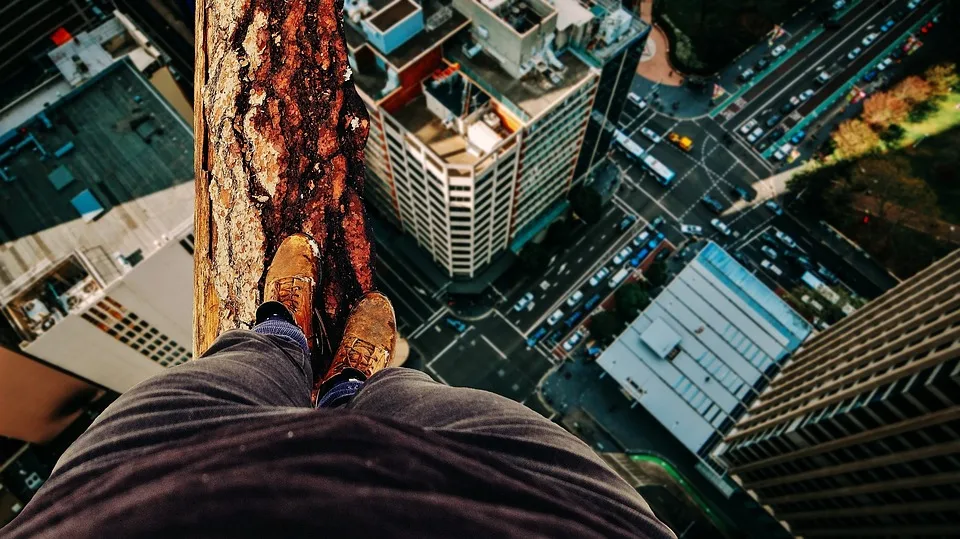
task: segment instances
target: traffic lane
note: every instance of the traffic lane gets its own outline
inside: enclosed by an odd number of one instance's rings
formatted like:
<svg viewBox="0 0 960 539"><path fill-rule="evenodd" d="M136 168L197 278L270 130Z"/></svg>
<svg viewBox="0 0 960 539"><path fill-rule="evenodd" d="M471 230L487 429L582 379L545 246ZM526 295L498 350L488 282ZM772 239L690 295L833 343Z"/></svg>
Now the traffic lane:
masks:
<svg viewBox="0 0 960 539"><path fill-rule="evenodd" d="M592 227L590 235L582 237L551 265L551 273L543 276L524 287L516 290L512 296L508 296L508 302L502 309L510 314L509 318L520 327L526 327L546 313L550 305L554 303L572 283L576 281L589 271L600 255L620 240L619 225L625 214L618 208L616 214L617 218L599 222ZM533 307L527 307L518 312L512 308L527 293L533 293ZM553 272L563 266L566 266L562 274ZM545 289L541 285L545 282L549 284Z"/></svg>
<svg viewBox="0 0 960 539"><path fill-rule="evenodd" d="M540 296L537 286L547 277L553 274L561 266L577 260L578 254L570 249L564 249L558 254L556 259L542 275L532 276L526 276L518 280L514 274L509 272L499 279L495 284L499 291L506 297L504 309L511 307L517 303L527 292L533 292L536 297ZM618 225L626 215L616 204L610 203L600 220L592 225L587 225L580 229L578 235L570 239L575 244L581 241L590 241L592 245L610 243L614 240L608 236L604 241L600 239L611 226Z"/></svg>
<svg viewBox="0 0 960 539"><path fill-rule="evenodd" d="M868 65L878 62L880 53L895 42L905 38L909 33L904 31L925 17L938 2L929 1L910 12L889 31L880 35L872 44L852 61L847 61L846 54L855 47L859 46L863 37L876 29L870 29L852 40L848 49L844 49L839 62L834 61L827 69L828 73L833 70L830 79L820 87L813 97L801 104L796 110L797 116L784 123L788 129L792 129L800 120L814 111L838 90L846 84ZM885 20L892 12L886 11L876 18ZM800 92L793 92L788 95L795 95Z"/></svg>
<svg viewBox="0 0 960 539"><path fill-rule="evenodd" d="M714 119L701 119L700 123L704 131L720 141L731 157L740 161L755 179L762 179L768 177L772 170L769 165L759 154L755 153L749 145L736 139L737 132L729 131Z"/></svg>
<svg viewBox="0 0 960 539"><path fill-rule="evenodd" d="M807 229L787 214L776 219L773 224L785 233L795 238L803 238L807 240L803 243L804 249L809 252L811 260L822 264L833 273L845 284L858 295L867 298L875 298L883 291L874 283L863 274L857 265L863 265L874 264L864 259L853 259L856 264L852 263L821 242L818 238L811 236ZM865 268L864 272L869 271L873 268Z"/></svg>
<svg viewBox="0 0 960 539"><path fill-rule="evenodd" d="M589 279L602 267L610 267L612 273L616 271L611 259L640 233L641 227L635 226L621 233L618 227L608 233L616 239L601 247L583 244L587 248L579 250L582 260L577 265L577 269L566 274L563 279L551 282L549 288L540 291L538 308L520 313L512 312L511 320L527 335L541 325L542 320L558 309L567 311L565 303L577 289L585 293L580 303L588 301L593 288L589 286ZM564 316L571 314L565 312Z"/></svg>
<svg viewBox="0 0 960 539"><path fill-rule="evenodd" d="M819 68L836 69L835 64L832 59L836 54L844 55L858 45L861 39L876 28L880 21L890 15L894 4L889 4L879 10L861 10L852 20L850 24L837 31L827 31L827 38L814 40L812 49L796 56L803 56L803 61L793 65L764 88L763 92L752 93L755 88L744 97L749 102L734 115L729 117L724 123L738 127L753 117L757 116L757 112L766 108L777 109L791 97L812 86L816 89L813 83L815 73Z"/></svg>
<svg viewBox="0 0 960 539"><path fill-rule="evenodd" d="M385 293L391 300L395 308L398 324L398 329L402 332L415 329L441 307L440 303L426 295L414 290L410 288L409 283L392 270L395 266L389 265L378 256L375 283L377 289Z"/></svg>
<svg viewBox="0 0 960 539"><path fill-rule="evenodd" d="M861 27L865 21L871 20L877 16L876 10L855 9L852 13L848 13L842 28L834 31L825 30L823 34L809 43L806 48L800 51L766 77L742 96L748 104L724 122L737 121L736 125L740 124L743 120L737 120L738 116L742 116L760 105L765 94L771 90L777 91L783 88L784 83L792 84L800 73L821 61L824 53L831 50L850 38L851 31Z"/></svg>
<svg viewBox="0 0 960 539"><path fill-rule="evenodd" d="M541 378L549 371L553 364L536 349L529 349L519 344L520 338L512 328L496 315L476 322L476 329L465 335L441 355L428 364L429 369L434 370L448 385L478 388L493 392L520 402L532 394ZM505 342L513 344L508 348L504 347Z"/></svg>

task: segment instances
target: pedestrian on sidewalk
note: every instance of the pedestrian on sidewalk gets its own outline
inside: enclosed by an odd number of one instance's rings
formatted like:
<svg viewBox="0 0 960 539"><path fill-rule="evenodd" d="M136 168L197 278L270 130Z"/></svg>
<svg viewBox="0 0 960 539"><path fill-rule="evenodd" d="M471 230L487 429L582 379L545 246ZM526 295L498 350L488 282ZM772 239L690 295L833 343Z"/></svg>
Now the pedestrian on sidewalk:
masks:
<svg viewBox="0 0 960 539"><path fill-rule="evenodd" d="M323 376L316 402L313 398L314 292L319 279L317 244L299 233L283 240L267 271L263 297L253 329L227 331L199 358L139 384L115 401L63 455L47 483L0 536L13 538L186 537L576 537L673 538L671 531L654 516L646 502L587 446L560 427L518 403L484 391L440 385L420 371L389 367L398 339L391 301L378 292L367 293L351 312L341 344Z"/></svg>

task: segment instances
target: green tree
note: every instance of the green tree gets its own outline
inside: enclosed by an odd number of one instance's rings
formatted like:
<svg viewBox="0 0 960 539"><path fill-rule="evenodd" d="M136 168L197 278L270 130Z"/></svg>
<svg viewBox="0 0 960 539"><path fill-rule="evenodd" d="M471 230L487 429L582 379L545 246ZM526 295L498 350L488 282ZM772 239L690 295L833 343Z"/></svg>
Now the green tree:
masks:
<svg viewBox="0 0 960 539"><path fill-rule="evenodd" d="M924 101L916 103L910 110L908 117L909 122L914 123L921 123L928 119L931 115L937 111L938 107L934 99L928 99Z"/></svg>
<svg viewBox="0 0 960 539"><path fill-rule="evenodd" d="M924 77L930 85L933 94L939 96L945 96L955 89L960 83L960 76L957 72L957 68L956 64L950 63L945 63L932 66L925 71Z"/></svg>
<svg viewBox="0 0 960 539"><path fill-rule="evenodd" d="M651 286L658 287L665 284L667 280L667 270L665 260L655 260L644 273L644 275Z"/></svg>
<svg viewBox="0 0 960 539"><path fill-rule="evenodd" d="M636 318L642 310L646 308L651 302L645 288L638 283L634 282L622 286L615 292L616 310L619 317L625 322L630 322Z"/></svg>
<svg viewBox="0 0 960 539"><path fill-rule="evenodd" d="M624 322L617 316L611 312L603 311L592 316L589 327L591 335L603 344L609 344L621 333L625 326Z"/></svg>
<svg viewBox="0 0 960 539"><path fill-rule="evenodd" d="M520 267L526 272L530 274L537 274L543 271L547 266L549 262L549 254L545 247L539 244L530 243L520 252L518 256Z"/></svg>
<svg viewBox="0 0 960 539"><path fill-rule="evenodd" d="M897 124L893 124L888 127L880 134L880 138L890 146L897 145L902 141L906 134L905 128Z"/></svg>
<svg viewBox="0 0 960 539"><path fill-rule="evenodd" d="M602 216L602 200L600 194L590 187L579 186L571 192L570 197L571 204L575 215L580 219L587 223L596 223Z"/></svg>

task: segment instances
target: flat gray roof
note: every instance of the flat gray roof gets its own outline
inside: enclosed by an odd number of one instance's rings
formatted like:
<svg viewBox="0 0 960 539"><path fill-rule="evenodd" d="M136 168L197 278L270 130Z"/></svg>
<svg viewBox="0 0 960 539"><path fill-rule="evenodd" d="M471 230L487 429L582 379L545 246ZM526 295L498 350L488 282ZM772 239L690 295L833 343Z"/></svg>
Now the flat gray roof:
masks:
<svg viewBox="0 0 960 539"><path fill-rule="evenodd" d="M43 263L56 261L75 250L83 252L106 277L117 273L114 252L129 255L141 248L145 255L157 248L153 242L191 219L193 212L193 138L191 129L150 84L128 61L122 60L43 110L43 114L30 118L17 129L0 134L0 155L13 150L2 163L7 179L0 178L0 289ZM90 204L100 204L103 213L90 212ZM80 212L94 220L86 222Z"/></svg>
<svg viewBox="0 0 960 539"><path fill-rule="evenodd" d="M788 354L796 350L813 329L799 315L717 245L711 242L676 276L651 304L596 361L629 393L695 454L719 440L745 410L741 403L754 397L759 386L765 384ZM660 356L661 350L653 350L641 336L649 330L665 326L671 334L669 343L679 336L679 352L672 360Z"/></svg>

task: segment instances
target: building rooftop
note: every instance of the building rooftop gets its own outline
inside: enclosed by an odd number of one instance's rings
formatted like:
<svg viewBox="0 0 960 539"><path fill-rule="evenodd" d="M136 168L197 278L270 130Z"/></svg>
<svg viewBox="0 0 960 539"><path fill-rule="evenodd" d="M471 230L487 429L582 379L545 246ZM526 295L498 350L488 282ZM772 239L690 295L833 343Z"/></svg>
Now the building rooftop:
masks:
<svg viewBox="0 0 960 539"><path fill-rule="evenodd" d="M165 101L129 60L120 60L16 126L0 135L0 300L2 304L29 282L39 269L57 264L74 251L82 252L107 282L122 271L116 253L131 261L155 249L155 242L190 220L193 212L193 143L191 127ZM5 111L4 118L21 118L13 111Z"/></svg>
<svg viewBox="0 0 960 539"><path fill-rule="evenodd" d="M549 109L569 92L582 83L596 71L572 53L561 54L558 59L563 65L564 69L555 69L544 62L539 68L535 67L522 77L518 79L507 73L495 59L483 50L471 57L464 51L463 44L471 45L468 33L462 32L444 46L445 55L449 61L458 63L462 71L489 94L505 105L516 115L527 122ZM552 73L558 73L558 78L551 77Z"/></svg>
<svg viewBox="0 0 960 539"><path fill-rule="evenodd" d="M450 164L473 165L478 161L478 157L467 152L467 139L456 131L448 127L435 115L427 109L426 98L422 95L409 102L394 114L394 118L436 154Z"/></svg>
<svg viewBox="0 0 960 539"><path fill-rule="evenodd" d="M401 71L411 62L428 50L435 47L460 30L469 25L469 20L463 15L449 6L442 4L436 0L424 0L421 5L424 12L425 24L424 30L414 35L407 41L389 53L378 50L375 53L396 70ZM368 40L361 27L348 19L344 26L346 40L350 50L354 51L368 44Z"/></svg>
<svg viewBox="0 0 960 539"><path fill-rule="evenodd" d="M637 401L694 453L703 456L746 410L745 406L777 371L779 365L812 331L811 326L754 276L711 241L666 287L651 304L598 359L598 363Z"/></svg>

